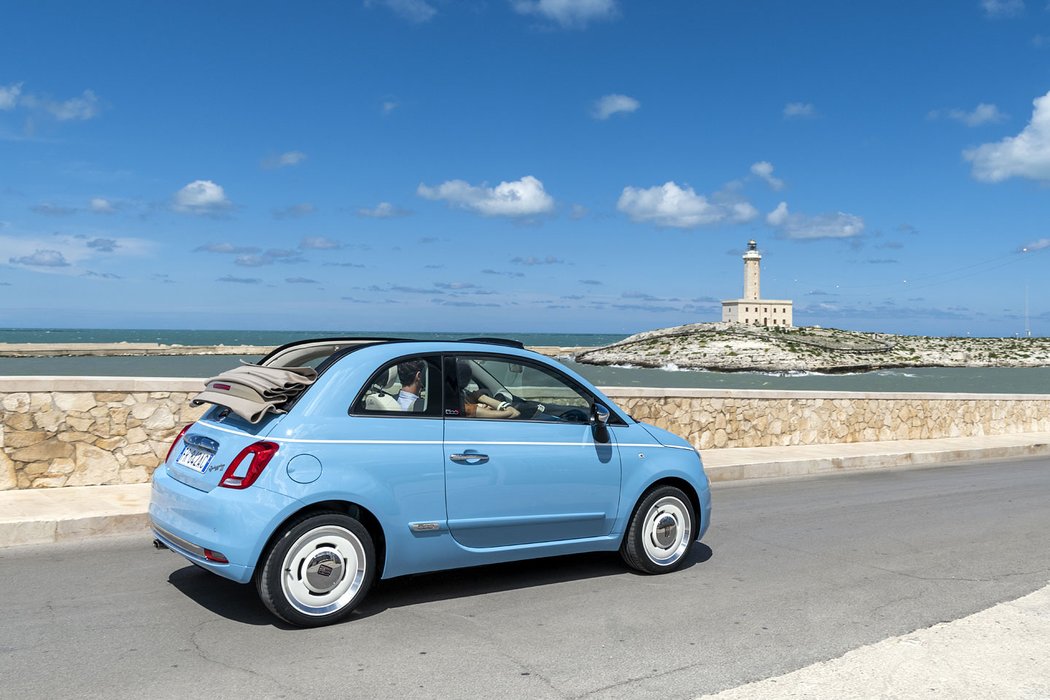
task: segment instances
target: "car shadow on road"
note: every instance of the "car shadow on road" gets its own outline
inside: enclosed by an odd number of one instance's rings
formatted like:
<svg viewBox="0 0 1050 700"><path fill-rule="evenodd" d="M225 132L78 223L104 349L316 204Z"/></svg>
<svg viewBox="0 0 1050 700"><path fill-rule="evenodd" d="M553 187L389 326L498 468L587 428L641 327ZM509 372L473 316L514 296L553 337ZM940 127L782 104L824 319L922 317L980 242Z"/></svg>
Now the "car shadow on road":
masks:
<svg viewBox="0 0 1050 700"><path fill-rule="evenodd" d="M240 584L214 574L194 565L188 565L169 573L168 582L191 600L217 615L232 621L250 625L267 625L290 629L294 629L271 614L265 607L259 598L253 585Z"/></svg>
<svg viewBox="0 0 1050 700"><path fill-rule="evenodd" d="M600 552L569 555L405 576L376 582L372 590L347 621L361 619L382 613L388 609L575 581L621 575L646 576L627 568L616 553ZM251 625L271 625L284 629L293 629L269 613L258 598L254 586L238 584L191 565L172 572L168 581L185 595L213 613L233 621ZM688 559L678 571L684 570L710 559L714 552L705 544L696 542Z"/></svg>
<svg viewBox="0 0 1050 700"><path fill-rule="evenodd" d="M406 576L377 582L371 593L358 608L351 619L375 615L388 609L446 600L517 590L566 582L622 575L646 576L627 567L617 553L599 552L520 561ZM679 571L709 560L714 552L705 544L697 543Z"/></svg>

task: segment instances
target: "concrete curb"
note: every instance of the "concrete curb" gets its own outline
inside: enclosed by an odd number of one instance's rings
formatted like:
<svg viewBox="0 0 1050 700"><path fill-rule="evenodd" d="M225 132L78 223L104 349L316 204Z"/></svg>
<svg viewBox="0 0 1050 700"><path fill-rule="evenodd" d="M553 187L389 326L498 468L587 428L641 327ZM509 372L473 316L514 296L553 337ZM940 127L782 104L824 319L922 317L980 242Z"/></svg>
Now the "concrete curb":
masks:
<svg viewBox="0 0 1050 700"><path fill-rule="evenodd" d="M712 483L769 478L799 477L842 472L932 466L986 460L1044 456L1050 456L1050 444L1032 444L924 452L902 452L842 457L782 460L718 466L705 464L705 470Z"/></svg>
<svg viewBox="0 0 1050 700"><path fill-rule="evenodd" d="M58 516L50 519L0 523L0 548L14 546L43 544L118 535L145 534L148 527L148 516L146 512L142 513L63 518Z"/></svg>
<svg viewBox="0 0 1050 700"><path fill-rule="evenodd" d="M105 536L145 533L148 523L147 514L151 488L149 484L72 487L50 489L16 490L0 492L0 547L40 544L88 539Z"/></svg>

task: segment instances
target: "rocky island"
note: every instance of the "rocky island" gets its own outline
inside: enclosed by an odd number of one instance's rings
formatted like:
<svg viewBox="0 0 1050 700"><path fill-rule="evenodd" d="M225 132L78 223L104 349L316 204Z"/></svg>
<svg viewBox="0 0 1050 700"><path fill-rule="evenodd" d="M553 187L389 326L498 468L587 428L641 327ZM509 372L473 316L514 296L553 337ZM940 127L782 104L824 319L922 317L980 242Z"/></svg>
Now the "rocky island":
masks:
<svg viewBox="0 0 1050 700"><path fill-rule="evenodd" d="M859 372L881 369L919 367L1033 367L1050 366L1050 338L1021 337L1013 338L909 336L840 330L817 327L766 327L723 322L693 324L638 333L611 345L577 352L575 360L585 364L629 366L655 368L701 369L728 372L809 372L832 373Z"/></svg>

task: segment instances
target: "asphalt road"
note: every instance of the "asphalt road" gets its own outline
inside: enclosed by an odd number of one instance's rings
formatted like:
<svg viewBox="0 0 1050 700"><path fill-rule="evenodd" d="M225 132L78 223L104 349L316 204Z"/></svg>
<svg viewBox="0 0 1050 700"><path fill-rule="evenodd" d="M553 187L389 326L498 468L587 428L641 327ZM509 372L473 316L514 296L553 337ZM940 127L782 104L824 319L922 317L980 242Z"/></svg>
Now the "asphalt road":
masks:
<svg viewBox="0 0 1050 700"><path fill-rule="evenodd" d="M355 617L342 625L314 630L288 629L274 623L250 589L193 568L173 553L152 551L147 537L0 550L0 695L19 698L372 697L686 698L781 674L879 640L958 618L1037 590L1050 580L1050 460L1031 460L721 486L714 494L713 526L685 570L651 578L626 571L615 555L585 555L411 577L381 583Z"/></svg>

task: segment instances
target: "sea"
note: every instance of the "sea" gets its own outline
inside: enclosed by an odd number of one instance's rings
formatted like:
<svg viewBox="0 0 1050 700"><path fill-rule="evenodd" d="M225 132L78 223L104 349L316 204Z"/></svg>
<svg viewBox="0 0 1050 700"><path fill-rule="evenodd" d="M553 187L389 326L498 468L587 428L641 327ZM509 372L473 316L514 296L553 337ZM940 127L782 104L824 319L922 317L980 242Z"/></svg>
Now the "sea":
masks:
<svg viewBox="0 0 1050 700"><path fill-rule="evenodd" d="M681 388L794 390L874 392L1023 393L1050 394L1050 367L1028 368L909 368L848 374L728 372L677 369L673 364L661 369L593 366L576 363L567 357L560 360L599 386ZM624 339L624 334L501 333L479 331L442 333L424 332L252 331L112 329L0 329L0 343L155 343L175 345L240 345L275 346L296 340L320 337L390 337L426 339L481 337L502 337L522 341L525 345L574 347L601 346ZM64 376L211 377L242 361L256 361L258 356L183 356L0 358L0 376L60 375Z"/></svg>

